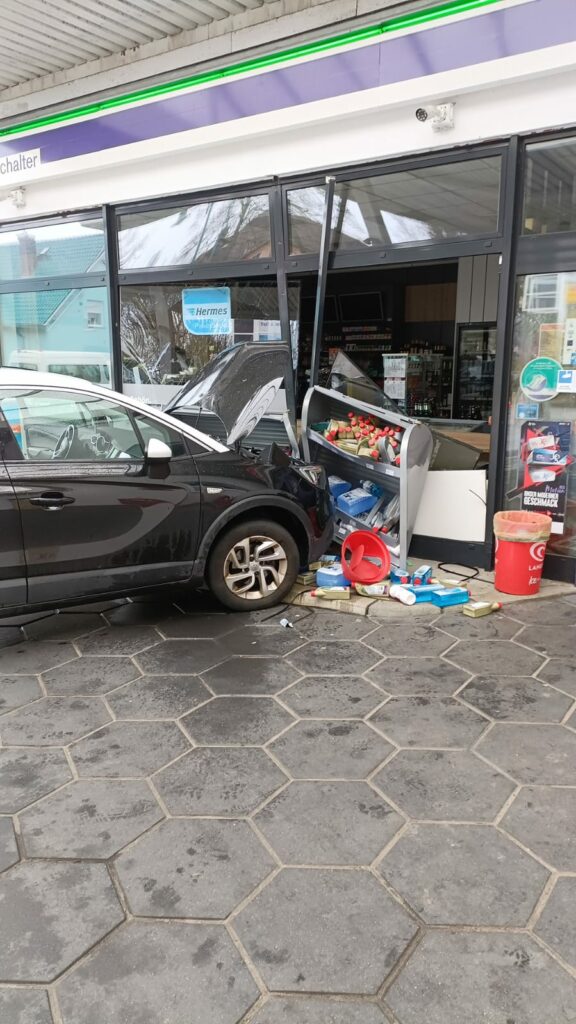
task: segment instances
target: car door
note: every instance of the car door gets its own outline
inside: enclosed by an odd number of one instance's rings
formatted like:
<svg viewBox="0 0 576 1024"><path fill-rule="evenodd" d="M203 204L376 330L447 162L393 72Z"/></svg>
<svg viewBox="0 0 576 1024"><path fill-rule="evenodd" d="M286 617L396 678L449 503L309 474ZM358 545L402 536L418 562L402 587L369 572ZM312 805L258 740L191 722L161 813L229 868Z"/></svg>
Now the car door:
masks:
<svg viewBox="0 0 576 1024"><path fill-rule="evenodd" d="M19 441L17 457L5 462L18 501L28 573L28 601L32 604L91 597L189 579L198 542L200 492L195 464L182 434L149 416L132 412L115 397L105 398L89 391L33 387L14 389L0 396L0 408L9 411L9 423ZM161 464L146 457L144 433L169 445L172 456Z"/></svg>
<svg viewBox="0 0 576 1024"><path fill-rule="evenodd" d="M14 487L9 476L5 459L11 457L19 458L19 449L6 420L0 411L0 619L3 612L19 606L25 606L27 595L26 571L20 512Z"/></svg>

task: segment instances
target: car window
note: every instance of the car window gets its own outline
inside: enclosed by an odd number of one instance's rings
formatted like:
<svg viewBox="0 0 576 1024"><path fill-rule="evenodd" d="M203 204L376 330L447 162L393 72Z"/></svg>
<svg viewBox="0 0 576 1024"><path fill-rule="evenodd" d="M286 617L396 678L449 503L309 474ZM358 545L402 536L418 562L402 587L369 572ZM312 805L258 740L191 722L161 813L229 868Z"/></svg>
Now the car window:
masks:
<svg viewBox="0 0 576 1024"><path fill-rule="evenodd" d="M151 438L155 438L160 440L167 444L170 448L174 457L182 456L188 454L185 438L180 432L157 420L139 412L133 413L138 430L142 436L144 443L144 448Z"/></svg>
<svg viewBox="0 0 576 1024"><path fill-rule="evenodd" d="M116 402L87 394L54 390L26 389L10 396L0 397L0 408L10 427L24 459L35 460L101 461L119 459L143 459L144 455L141 443L127 410Z"/></svg>

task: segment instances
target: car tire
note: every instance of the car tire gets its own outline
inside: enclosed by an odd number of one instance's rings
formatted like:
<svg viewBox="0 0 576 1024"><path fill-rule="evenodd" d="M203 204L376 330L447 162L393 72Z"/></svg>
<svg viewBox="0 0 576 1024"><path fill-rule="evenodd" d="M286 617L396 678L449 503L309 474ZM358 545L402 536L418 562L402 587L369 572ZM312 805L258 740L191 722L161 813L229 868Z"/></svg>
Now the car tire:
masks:
<svg viewBox="0 0 576 1024"><path fill-rule="evenodd" d="M210 555L207 570L207 582L215 597L224 605L234 611L249 611L268 608L280 603L286 596L294 584L299 570L300 556L296 542L287 529L272 520L254 520L240 523L232 527L219 537Z"/></svg>

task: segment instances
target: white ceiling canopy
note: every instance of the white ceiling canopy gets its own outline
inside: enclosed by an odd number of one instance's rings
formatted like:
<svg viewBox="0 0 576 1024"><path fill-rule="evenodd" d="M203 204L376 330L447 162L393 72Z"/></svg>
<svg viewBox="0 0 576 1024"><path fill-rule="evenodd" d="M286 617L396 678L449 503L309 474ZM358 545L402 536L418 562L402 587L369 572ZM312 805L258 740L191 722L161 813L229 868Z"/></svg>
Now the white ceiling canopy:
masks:
<svg viewBox="0 0 576 1024"><path fill-rule="evenodd" d="M0 0L0 90L5 89L90 62L136 48L270 4L274 0Z"/></svg>

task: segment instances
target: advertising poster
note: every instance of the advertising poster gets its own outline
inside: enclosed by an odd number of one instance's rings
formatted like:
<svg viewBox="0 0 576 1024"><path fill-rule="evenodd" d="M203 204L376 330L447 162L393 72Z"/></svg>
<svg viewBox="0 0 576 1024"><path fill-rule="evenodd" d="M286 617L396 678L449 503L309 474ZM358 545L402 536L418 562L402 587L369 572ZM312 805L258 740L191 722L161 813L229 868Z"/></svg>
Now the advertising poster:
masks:
<svg viewBox="0 0 576 1024"><path fill-rule="evenodd" d="M563 350L562 359L562 363L566 366L576 365L576 318L569 318L565 321Z"/></svg>
<svg viewBox="0 0 576 1024"><path fill-rule="evenodd" d="M520 495L522 510L548 514L552 520L552 534L563 534L566 509L568 468L571 463L571 421L547 421L531 420L523 423L521 431L520 470L518 487L508 494L509 498Z"/></svg>
<svg viewBox="0 0 576 1024"><path fill-rule="evenodd" d="M184 326L189 333L198 336L225 336L231 334L231 307L230 288L226 287L213 288L209 287L202 288L187 288L182 290L182 314Z"/></svg>

